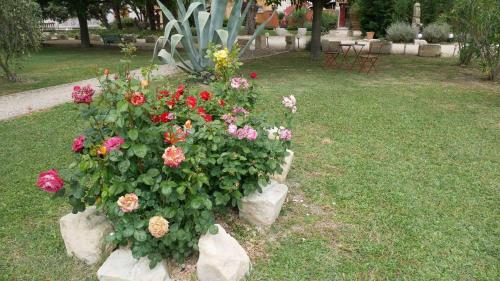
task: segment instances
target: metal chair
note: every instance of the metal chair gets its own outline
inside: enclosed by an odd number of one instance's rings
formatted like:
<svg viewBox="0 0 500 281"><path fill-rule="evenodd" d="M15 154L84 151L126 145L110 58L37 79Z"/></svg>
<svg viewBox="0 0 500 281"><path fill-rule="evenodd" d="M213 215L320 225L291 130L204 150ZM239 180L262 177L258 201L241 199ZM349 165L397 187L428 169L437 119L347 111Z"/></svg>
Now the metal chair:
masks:
<svg viewBox="0 0 500 281"><path fill-rule="evenodd" d="M341 66L341 64L337 63L337 59L342 53L342 52L340 44L342 42L336 41L324 41L322 45L323 52L325 56L325 67L330 67L335 68Z"/></svg>
<svg viewBox="0 0 500 281"><path fill-rule="evenodd" d="M368 73L373 70L375 72L377 71L376 70L375 66L378 60L379 55L381 51L382 45L382 44L375 48L374 49L370 43L370 46L368 54L359 56L360 67L359 72L364 72Z"/></svg>

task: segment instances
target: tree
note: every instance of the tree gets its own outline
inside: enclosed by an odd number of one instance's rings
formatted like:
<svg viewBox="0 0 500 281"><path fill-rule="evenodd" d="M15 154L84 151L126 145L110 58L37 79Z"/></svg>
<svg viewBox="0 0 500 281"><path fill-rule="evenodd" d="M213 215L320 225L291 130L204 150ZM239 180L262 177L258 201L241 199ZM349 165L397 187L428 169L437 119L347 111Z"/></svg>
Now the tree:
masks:
<svg viewBox="0 0 500 281"><path fill-rule="evenodd" d="M357 0L360 10L360 19L361 27L364 32L375 31L376 36L380 37L384 35L387 27L391 24L392 20L393 9L393 5L392 1L382 0Z"/></svg>
<svg viewBox="0 0 500 281"><path fill-rule="evenodd" d="M250 1L250 3L246 2L248 3L245 5L250 5L246 18L245 23L245 30L247 35L251 35L254 34L256 27L256 17L255 19L258 9L258 5L257 7L256 1Z"/></svg>
<svg viewBox="0 0 500 281"><path fill-rule="evenodd" d="M76 1L72 0L37 0L43 10L45 10L51 7L62 7L66 9L67 13L66 18L71 16L75 16L78 18L80 29L80 38L82 47L87 48L91 46L87 21L91 15L89 12L90 6L102 3L104 1L94 0L80 0ZM45 12L44 15L51 14L46 12Z"/></svg>
<svg viewBox="0 0 500 281"><path fill-rule="evenodd" d="M42 19L40 6L35 2L28 0L2 0L2 7L0 10L0 65L6 77L10 81L16 81L16 76L12 68L13 63L20 57L25 56L29 51L33 51L39 48L41 40L41 25Z"/></svg>

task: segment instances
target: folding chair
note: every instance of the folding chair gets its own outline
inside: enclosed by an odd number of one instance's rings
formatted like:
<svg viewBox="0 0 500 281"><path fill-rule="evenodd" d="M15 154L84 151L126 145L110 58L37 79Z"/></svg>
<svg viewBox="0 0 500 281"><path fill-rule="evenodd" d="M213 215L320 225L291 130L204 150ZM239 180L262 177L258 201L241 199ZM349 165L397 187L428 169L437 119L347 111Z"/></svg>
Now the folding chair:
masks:
<svg viewBox="0 0 500 281"><path fill-rule="evenodd" d="M325 57L325 67L330 67L335 68L341 65L337 62L337 58L342 54L342 52L340 48L340 42L338 41L327 41L323 44L323 50Z"/></svg>
<svg viewBox="0 0 500 281"><path fill-rule="evenodd" d="M381 43L376 49L375 47L375 52L370 43L369 53L365 55L360 55L359 58L360 67L359 72L365 72L368 74L372 69L375 73L377 71L376 70L375 66L378 60L378 57L380 53L382 47Z"/></svg>

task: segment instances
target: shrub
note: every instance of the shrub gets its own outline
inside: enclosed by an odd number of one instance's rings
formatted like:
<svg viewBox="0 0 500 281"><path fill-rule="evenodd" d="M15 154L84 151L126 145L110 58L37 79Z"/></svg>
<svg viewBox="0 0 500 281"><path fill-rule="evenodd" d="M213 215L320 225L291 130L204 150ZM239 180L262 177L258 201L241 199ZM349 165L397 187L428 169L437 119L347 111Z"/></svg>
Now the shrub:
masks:
<svg viewBox="0 0 500 281"><path fill-rule="evenodd" d="M305 8L298 8L300 9L295 9L291 15L291 20L295 25L295 26L299 28L304 27L305 22L306 24L306 19L307 9Z"/></svg>
<svg viewBox="0 0 500 281"><path fill-rule="evenodd" d="M238 206L241 197L258 190L269 181L269 175L280 171L286 148L290 145L290 135L287 129L282 128L277 139L269 137L266 129L277 125L266 121L263 117L251 113L257 94L253 83L240 76L218 80L213 86L213 91L194 92L189 86L181 85L174 90L165 83L151 89L148 79L140 81L128 75L128 68L113 79L106 69L101 82L102 93L96 97L91 87L74 87L73 98L80 108L81 116L89 126L81 135L76 137L72 147L77 160L60 177L56 170L41 173L37 185L46 191L68 196L74 212L83 211L87 205L95 205L106 213L114 228L114 232L106 240L116 245L130 245L134 257L148 256L153 266L164 258L171 257L180 262L197 250L198 237L207 232L216 233L218 229L214 225L214 213ZM231 56L226 50L213 50L215 66L228 67L227 58ZM294 97L283 100L288 118L296 110ZM147 78L154 67L143 68L143 75ZM237 69L232 68L221 72L234 74ZM125 49L128 58L132 55Z"/></svg>
<svg viewBox="0 0 500 281"><path fill-rule="evenodd" d="M42 38L42 33L40 23L42 23L40 6L35 1L21 0L3 0L0 12L0 65L7 79L11 81L16 81L16 75L12 68L21 56L26 56L29 51L33 51L39 48Z"/></svg>
<svg viewBox="0 0 500 281"><path fill-rule="evenodd" d="M435 43L444 42L448 40L448 38L450 31L450 27L448 24L444 23L432 23L424 28L422 33L423 37L427 42L431 43Z"/></svg>
<svg viewBox="0 0 500 281"><path fill-rule="evenodd" d="M387 39L396 43L407 42L412 42L416 37L418 32L416 28L413 28L410 24L402 22L398 22L391 24L388 29L387 27L386 34L387 32L386 37Z"/></svg>
<svg viewBox="0 0 500 281"><path fill-rule="evenodd" d="M336 28L337 22L337 15L334 13L324 12L322 13L321 22L321 28L322 32L328 32L328 31Z"/></svg>

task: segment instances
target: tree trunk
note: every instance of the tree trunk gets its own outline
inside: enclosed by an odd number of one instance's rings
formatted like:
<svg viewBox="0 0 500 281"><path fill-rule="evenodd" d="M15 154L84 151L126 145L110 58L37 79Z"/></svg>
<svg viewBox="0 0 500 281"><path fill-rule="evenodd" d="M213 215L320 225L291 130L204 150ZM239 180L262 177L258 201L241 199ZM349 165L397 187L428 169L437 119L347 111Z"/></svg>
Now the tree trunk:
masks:
<svg viewBox="0 0 500 281"><path fill-rule="evenodd" d="M312 28L311 45L310 43L311 49L311 59L315 60L320 58L321 50L321 20L323 9L323 2L322 0L318 0L313 2L313 17Z"/></svg>
<svg viewBox="0 0 500 281"><path fill-rule="evenodd" d="M113 1L112 6L113 11L115 19L117 23L117 28L121 30L122 28L123 30L122 20L121 22L120 6L118 2L117 1Z"/></svg>
<svg viewBox="0 0 500 281"><path fill-rule="evenodd" d="M257 5L256 5L255 1L251 1L250 4L251 5L249 9L247 14L246 21L245 30L247 35L252 35L255 33L256 25L256 19L255 19L258 9Z"/></svg>
<svg viewBox="0 0 500 281"><path fill-rule="evenodd" d="M146 0L146 10L149 23L150 29L151 30L156 30L156 25L154 11L154 7L152 2L148 0L147 2Z"/></svg>
<svg viewBox="0 0 500 281"><path fill-rule="evenodd" d="M8 56L5 60L5 62L3 61L1 57L0 58L0 66L3 70L5 74L7 80L10 81L14 81L16 80L16 76L15 75L9 68Z"/></svg>
<svg viewBox="0 0 500 281"><path fill-rule="evenodd" d="M85 48L89 48L91 46L90 42L89 33L87 22L87 10L82 8L77 11L77 15L79 23L80 29L80 33L81 47Z"/></svg>

